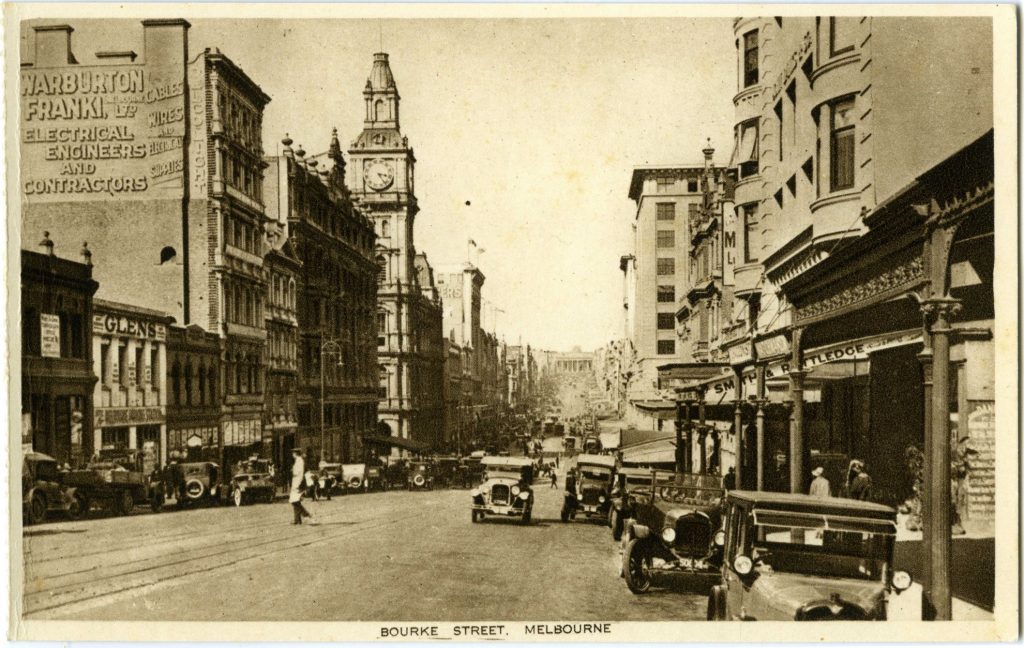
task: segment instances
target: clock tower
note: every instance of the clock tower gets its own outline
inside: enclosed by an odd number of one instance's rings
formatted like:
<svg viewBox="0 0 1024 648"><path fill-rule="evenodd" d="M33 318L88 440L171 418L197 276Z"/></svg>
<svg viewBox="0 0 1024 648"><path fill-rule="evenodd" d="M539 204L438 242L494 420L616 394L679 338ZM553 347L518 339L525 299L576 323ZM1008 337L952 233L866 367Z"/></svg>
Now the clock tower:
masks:
<svg viewBox="0 0 1024 648"><path fill-rule="evenodd" d="M365 107L364 128L349 149L348 183L361 211L373 220L377 236L375 258L378 265L378 356L380 367L379 433L408 440L413 443L393 447L411 449L417 442L430 443L433 429L441 429L443 410L431 403L433 396L439 396L441 385L428 384L426 377L443 373L426 366L424 340L432 333L431 322L441 319L440 305L428 296L433 290L431 274L421 268L426 262L425 255L417 255L414 243L414 223L418 208L414 192L414 152L400 131L399 112L400 98L389 64L388 53L377 53L363 92Z"/></svg>
<svg viewBox="0 0 1024 648"><path fill-rule="evenodd" d="M414 192L414 171L415 157L406 137L401 134L399 118L400 97L389 64L387 53L376 53L373 66L363 91L365 107L364 128L349 150L349 184L363 211L374 220L379 242L386 253L385 275L387 284L396 283L407 286L413 281L415 256L413 234L414 220L418 209Z"/></svg>

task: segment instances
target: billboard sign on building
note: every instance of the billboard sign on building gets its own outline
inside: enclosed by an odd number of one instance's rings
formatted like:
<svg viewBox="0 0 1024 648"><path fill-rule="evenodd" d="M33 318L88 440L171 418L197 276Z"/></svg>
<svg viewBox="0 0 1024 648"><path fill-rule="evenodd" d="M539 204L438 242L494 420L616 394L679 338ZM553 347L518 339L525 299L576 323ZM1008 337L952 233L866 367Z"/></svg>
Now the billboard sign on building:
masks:
<svg viewBox="0 0 1024 648"><path fill-rule="evenodd" d="M23 69L20 74L20 116L21 192L27 203L109 200L128 198L165 197L181 193L184 158L182 151L185 133L186 107L184 100L185 81L180 67L138 64L132 65L87 66L77 65Z"/></svg>
<svg viewBox="0 0 1024 648"><path fill-rule="evenodd" d="M60 358L60 319L58 315L45 313L39 315L40 320L41 352L41 357Z"/></svg>

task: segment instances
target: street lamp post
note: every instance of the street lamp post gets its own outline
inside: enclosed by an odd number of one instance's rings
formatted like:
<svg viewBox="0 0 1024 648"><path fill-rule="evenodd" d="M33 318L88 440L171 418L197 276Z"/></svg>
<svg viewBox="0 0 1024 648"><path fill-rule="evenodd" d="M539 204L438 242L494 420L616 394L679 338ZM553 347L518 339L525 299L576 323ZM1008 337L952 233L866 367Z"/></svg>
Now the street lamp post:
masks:
<svg viewBox="0 0 1024 648"><path fill-rule="evenodd" d="M321 424L320 445L320 459L321 463L325 461L325 384L324 376L325 370L324 356L329 353L335 353L338 357L338 367L343 366L342 357L342 350L339 344L333 340L324 340L321 345L320 352L320 420Z"/></svg>

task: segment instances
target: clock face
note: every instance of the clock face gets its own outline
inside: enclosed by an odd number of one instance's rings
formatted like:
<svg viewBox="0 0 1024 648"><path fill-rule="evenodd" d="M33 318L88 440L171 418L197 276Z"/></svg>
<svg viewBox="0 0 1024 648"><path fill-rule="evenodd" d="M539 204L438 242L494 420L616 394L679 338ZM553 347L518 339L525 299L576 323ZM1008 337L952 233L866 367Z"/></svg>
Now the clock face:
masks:
<svg viewBox="0 0 1024 648"><path fill-rule="evenodd" d="M392 185L394 180L394 167L390 161L382 160L377 159L368 163L365 169L365 181L367 186L376 191L383 191Z"/></svg>

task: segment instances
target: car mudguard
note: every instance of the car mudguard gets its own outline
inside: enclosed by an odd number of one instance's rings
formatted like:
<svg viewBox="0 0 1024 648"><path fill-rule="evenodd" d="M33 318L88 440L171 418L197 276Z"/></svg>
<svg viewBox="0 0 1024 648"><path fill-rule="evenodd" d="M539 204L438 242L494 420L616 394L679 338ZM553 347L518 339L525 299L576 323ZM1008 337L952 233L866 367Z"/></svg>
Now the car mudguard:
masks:
<svg viewBox="0 0 1024 648"><path fill-rule="evenodd" d="M644 525L636 523L631 524L631 533L632 537L639 539L647 538L651 536L651 532L650 528Z"/></svg>

